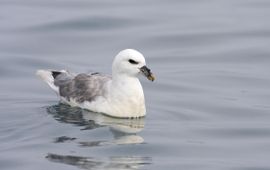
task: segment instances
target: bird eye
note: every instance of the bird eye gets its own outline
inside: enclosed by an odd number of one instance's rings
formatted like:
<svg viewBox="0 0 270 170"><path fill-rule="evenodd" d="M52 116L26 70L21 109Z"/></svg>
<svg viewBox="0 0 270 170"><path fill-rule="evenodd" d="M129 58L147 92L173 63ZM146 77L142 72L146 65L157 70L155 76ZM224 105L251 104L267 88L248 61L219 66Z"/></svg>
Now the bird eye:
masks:
<svg viewBox="0 0 270 170"><path fill-rule="evenodd" d="M129 60L128 59L129 63L134 64L138 64L138 62L134 60L130 59Z"/></svg>

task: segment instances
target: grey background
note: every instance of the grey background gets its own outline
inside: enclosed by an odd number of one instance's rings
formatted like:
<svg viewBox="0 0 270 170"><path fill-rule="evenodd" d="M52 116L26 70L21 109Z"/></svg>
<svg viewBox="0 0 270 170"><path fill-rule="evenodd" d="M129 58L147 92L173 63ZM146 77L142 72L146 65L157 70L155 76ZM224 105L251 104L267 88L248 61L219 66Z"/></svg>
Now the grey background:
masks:
<svg viewBox="0 0 270 170"><path fill-rule="evenodd" d="M121 0L95 0L91 1L81 0L0 0L0 161L0 169L21 169L148 169L208 169L238 169L242 170L269 169L270 145L270 94L269 90L270 84L270 23L270 0L173 0L165 1L159 0L131 1ZM84 117L85 111L60 105L57 98L51 90L35 76L36 69L68 69L75 72L84 72L95 71L110 73L112 60L119 51L126 48L135 48L144 54L149 65L157 78L154 83L148 82L144 77L140 78L143 85L146 98L147 116L142 122L130 122L126 121L109 123L103 120L104 118L88 112L89 120ZM136 126L137 134L119 131L114 125L124 123Z"/></svg>

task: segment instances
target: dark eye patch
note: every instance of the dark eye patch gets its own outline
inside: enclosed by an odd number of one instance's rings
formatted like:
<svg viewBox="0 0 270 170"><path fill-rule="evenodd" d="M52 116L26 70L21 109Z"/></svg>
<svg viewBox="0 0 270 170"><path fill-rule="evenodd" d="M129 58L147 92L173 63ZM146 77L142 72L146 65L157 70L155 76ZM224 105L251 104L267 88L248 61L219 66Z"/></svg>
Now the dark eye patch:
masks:
<svg viewBox="0 0 270 170"><path fill-rule="evenodd" d="M127 60L130 62L128 63L135 64L136 64L140 63L132 59Z"/></svg>

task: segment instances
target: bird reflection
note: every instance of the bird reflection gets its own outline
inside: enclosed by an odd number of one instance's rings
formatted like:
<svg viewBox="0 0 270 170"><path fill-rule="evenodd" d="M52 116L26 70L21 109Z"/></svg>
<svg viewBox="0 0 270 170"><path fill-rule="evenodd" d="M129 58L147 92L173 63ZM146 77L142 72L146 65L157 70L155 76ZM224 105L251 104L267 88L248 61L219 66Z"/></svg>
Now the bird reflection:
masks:
<svg viewBox="0 0 270 170"><path fill-rule="evenodd" d="M89 130L101 127L103 126L98 124L93 120L91 119L87 120L83 118L83 114L84 110L75 107L71 107L67 105L59 103L60 104L49 106L47 109L47 113L51 114L57 121L64 123L75 124L73 125L81 126L82 128L82 130ZM89 114L92 114L92 112L89 112Z"/></svg>
<svg viewBox="0 0 270 170"><path fill-rule="evenodd" d="M117 170L135 170L146 165L151 164L151 158L149 157L134 157L118 156L110 157L106 159L99 159L92 157L84 157L67 155L47 154L46 158L53 162L65 163L66 164L75 166L82 169L89 169L93 170L98 169L98 170L102 169Z"/></svg>
<svg viewBox="0 0 270 170"><path fill-rule="evenodd" d="M81 130L92 130L103 127L108 127L109 131L112 133L113 137L112 139L107 139L91 141L77 141L80 140L73 137L62 136L58 137L53 141L56 143L61 143L69 141L76 142L81 147L99 147L109 145L116 145L139 144L144 144L144 139L140 136L137 133L143 130L144 126L144 118L134 119L122 119L109 117L99 113L96 113L83 110L83 109L71 107L63 104L57 104L59 105L54 105L47 108L47 112L54 117L57 121L65 123L73 124L77 126L81 127ZM86 157L67 155L63 155L50 153L45 157L49 160L53 162L58 162L62 163L76 166L80 168L87 169L123 169L127 170L132 169L137 169L142 166L151 163L151 158L149 157L119 156L115 156L109 157L105 159L98 159L94 157Z"/></svg>
<svg viewBox="0 0 270 170"><path fill-rule="evenodd" d="M115 144L121 145L119 144L139 144L144 142L144 139L140 136L136 134L144 129L144 118L132 119L122 119L110 117L99 113L90 112L79 108L75 108L64 104L57 104L59 105L54 105L47 108L47 112L52 115L57 120L61 122L74 124L83 128L80 130L91 130L102 127L109 127L110 132L112 133L114 138L110 141L102 140L96 141L78 142L82 146L87 146L91 147ZM61 136L55 139L55 143L59 143L67 141L72 141L76 139L71 137Z"/></svg>

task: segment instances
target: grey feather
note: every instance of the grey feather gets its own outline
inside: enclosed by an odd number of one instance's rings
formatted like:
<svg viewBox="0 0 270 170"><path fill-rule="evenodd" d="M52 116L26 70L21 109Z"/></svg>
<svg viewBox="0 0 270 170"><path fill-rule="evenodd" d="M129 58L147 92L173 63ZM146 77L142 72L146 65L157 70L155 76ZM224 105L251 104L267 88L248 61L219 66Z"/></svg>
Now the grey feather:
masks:
<svg viewBox="0 0 270 170"><path fill-rule="evenodd" d="M65 72L64 72L60 74L55 78L54 83L58 88L59 86L59 92L60 96L65 97L69 102L71 98L76 100L78 102L91 101L95 100L96 97L106 95L106 92L104 88L104 84L111 79L111 77L106 75L98 74L100 73L88 74L79 74L75 76L69 73Z"/></svg>

